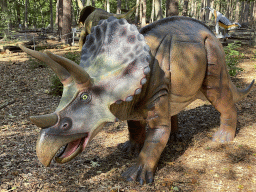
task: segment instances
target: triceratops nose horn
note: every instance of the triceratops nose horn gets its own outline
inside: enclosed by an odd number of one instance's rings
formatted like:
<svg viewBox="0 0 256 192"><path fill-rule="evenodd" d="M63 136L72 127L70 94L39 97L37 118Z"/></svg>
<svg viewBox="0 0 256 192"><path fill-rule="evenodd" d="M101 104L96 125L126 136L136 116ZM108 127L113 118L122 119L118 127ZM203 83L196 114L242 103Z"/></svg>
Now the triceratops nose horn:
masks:
<svg viewBox="0 0 256 192"><path fill-rule="evenodd" d="M63 82L70 77L70 75L68 71L63 67L53 60L48 56L45 54L41 52L35 51L27 48L21 45L18 46L23 50L23 51L32 56L46 63L56 74L59 78L61 82Z"/></svg>
<svg viewBox="0 0 256 192"><path fill-rule="evenodd" d="M74 62L66 58L56 55L55 55L48 51L44 52L52 59L58 63L66 69L71 75L77 84L85 84L85 86L88 86L92 84L92 80L89 74L85 71L83 67L80 66Z"/></svg>
<svg viewBox="0 0 256 192"><path fill-rule="evenodd" d="M46 128L50 127L54 125L58 122L58 116L54 113L45 115L37 116L31 116L30 119L34 124L43 129Z"/></svg>

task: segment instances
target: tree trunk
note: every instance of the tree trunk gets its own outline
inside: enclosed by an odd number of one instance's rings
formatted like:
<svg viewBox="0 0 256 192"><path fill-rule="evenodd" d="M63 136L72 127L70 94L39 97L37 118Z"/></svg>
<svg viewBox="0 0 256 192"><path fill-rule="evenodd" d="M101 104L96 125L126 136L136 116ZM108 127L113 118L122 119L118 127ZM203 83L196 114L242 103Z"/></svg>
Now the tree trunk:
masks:
<svg viewBox="0 0 256 192"><path fill-rule="evenodd" d="M183 10L182 14L183 16L187 16L188 8L188 0L184 0Z"/></svg>
<svg viewBox="0 0 256 192"><path fill-rule="evenodd" d="M194 9L194 0L191 0L190 7L190 15L193 19L194 14L193 16L194 11L193 13Z"/></svg>
<svg viewBox="0 0 256 192"><path fill-rule="evenodd" d="M146 1L148 0L142 0L142 20L141 27L147 26L146 25Z"/></svg>
<svg viewBox="0 0 256 192"><path fill-rule="evenodd" d="M239 16L239 23L241 24L243 22L244 12L244 1L241 1L240 11Z"/></svg>
<svg viewBox="0 0 256 192"><path fill-rule="evenodd" d="M242 22L248 23L249 9L249 1L248 0L243 3L245 3L244 7L245 5L244 10L244 21Z"/></svg>
<svg viewBox="0 0 256 192"><path fill-rule="evenodd" d="M106 6L107 12L110 12L110 5L109 0L106 0Z"/></svg>
<svg viewBox="0 0 256 192"><path fill-rule="evenodd" d="M50 15L51 19L50 17L50 23L51 31L53 31L53 15L52 4L52 0L50 0Z"/></svg>
<svg viewBox="0 0 256 192"><path fill-rule="evenodd" d="M71 44L71 24L72 19L71 14L72 16L71 6L72 8L71 4L72 0L64 0L63 3L63 20L62 35L62 39L64 43L65 41L65 44Z"/></svg>
<svg viewBox="0 0 256 192"><path fill-rule="evenodd" d="M251 1L250 12L250 22L253 26L254 17L253 19L254 7L255 2Z"/></svg>
<svg viewBox="0 0 256 192"><path fill-rule="evenodd" d="M61 39L62 34L63 20L63 0L58 0L58 28L59 38L59 42Z"/></svg>
<svg viewBox="0 0 256 192"><path fill-rule="evenodd" d="M25 13L24 23L25 31L27 28L27 22L29 21L27 21L28 7L28 0L25 0L25 11L24 15Z"/></svg>
<svg viewBox="0 0 256 192"><path fill-rule="evenodd" d="M256 3L254 3L253 14L254 28L256 24Z"/></svg>
<svg viewBox="0 0 256 192"><path fill-rule="evenodd" d="M90 6L91 4L91 0L87 0L86 2L86 6Z"/></svg>
<svg viewBox="0 0 256 192"><path fill-rule="evenodd" d="M142 23L142 1L144 0L140 0L140 26Z"/></svg>
<svg viewBox="0 0 256 192"><path fill-rule="evenodd" d="M172 16L177 15L179 14L178 5L178 0L166 0L166 17L168 17Z"/></svg>
<svg viewBox="0 0 256 192"><path fill-rule="evenodd" d="M161 5L161 0L155 0L155 8L154 6L155 10L155 14L156 20L162 19L163 17L163 15ZM153 10L153 7L152 8Z"/></svg>
<svg viewBox="0 0 256 192"><path fill-rule="evenodd" d="M211 21L213 17L213 15L208 9L209 17L210 22ZM212 0L211 4L210 2L210 7L213 8L214 8L214 0Z"/></svg>
<svg viewBox="0 0 256 192"><path fill-rule="evenodd" d="M136 6L135 20L135 24L138 24L139 18L138 20L139 12L139 6L140 0L136 0L136 4L137 8Z"/></svg>
<svg viewBox="0 0 256 192"><path fill-rule="evenodd" d="M209 10L205 10L205 20L208 21L209 19ZM211 0L207 0L206 3L207 4L204 6L209 7L211 6Z"/></svg>
<svg viewBox="0 0 256 192"><path fill-rule="evenodd" d="M200 11L201 9L200 13L200 17L201 21L205 21L205 9L203 9L205 6L205 0L202 0L201 3L201 7Z"/></svg>
<svg viewBox="0 0 256 192"><path fill-rule="evenodd" d="M239 18L240 8L240 1L238 0L236 0L236 4L235 17L235 22L239 22Z"/></svg>
<svg viewBox="0 0 256 192"><path fill-rule="evenodd" d="M152 0L152 8L151 12L150 23L154 22L154 18L155 10L154 6L155 4L155 0Z"/></svg>
<svg viewBox="0 0 256 192"><path fill-rule="evenodd" d="M117 14L121 14L121 0L117 0Z"/></svg>
<svg viewBox="0 0 256 192"><path fill-rule="evenodd" d="M77 3L80 11L83 9L84 5L82 1L81 0L77 0Z"/></svg>
<svg viewBox="0 0 256 192"><path fill-rule="evenodd" d="M20 9L20 3L17 1L14 2L17 3L17 8L16 6L17 12L17 20L18 24L21 24Z"/></svg>

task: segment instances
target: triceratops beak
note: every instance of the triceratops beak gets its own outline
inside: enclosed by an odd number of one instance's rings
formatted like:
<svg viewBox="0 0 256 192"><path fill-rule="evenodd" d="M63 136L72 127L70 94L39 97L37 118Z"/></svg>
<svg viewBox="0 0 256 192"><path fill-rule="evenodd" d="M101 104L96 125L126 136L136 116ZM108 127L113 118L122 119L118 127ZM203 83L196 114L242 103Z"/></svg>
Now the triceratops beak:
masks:
<svg viewBox="0 0 256 192"><path fill-rule="evenodd" d="M27 48L21 45L19 45L22 50L28 54L46 63L55 73L58 77L62 83L67 79L70 77L70 73L63 67L56 62L51 59L50 57L45 54L41 52L35 51Z"/></svg>
<svg viewBox="0 0 256 192"><path fill-rule="evenodd" d="M50 127L54 125L58 122L58 116L54 113L45 115L37 116L31 116L30 119L34 124L43 129L46 128Z"/></svg>
<svg viewBox="0 0 256 192"><path fill-rule="evenodd" d="M65 68L71 75L77 84L82 84L86 87L87 87L92 84L92 80L89 74L85 71L83 67L80 66L74 62L66 58L56 55L55 55L48 51L44 52L52 59Z"/></svg>

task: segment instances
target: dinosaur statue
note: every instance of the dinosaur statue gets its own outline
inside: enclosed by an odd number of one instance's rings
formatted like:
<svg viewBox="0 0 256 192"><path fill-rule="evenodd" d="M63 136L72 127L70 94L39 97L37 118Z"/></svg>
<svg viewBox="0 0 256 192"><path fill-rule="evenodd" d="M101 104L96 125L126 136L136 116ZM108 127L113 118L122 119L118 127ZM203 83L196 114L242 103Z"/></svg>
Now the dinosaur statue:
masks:
<svg viewBox="0 0 256 192"><path fill-rule="evenodd" d="M218 38L224 38L231 37L228 35L228 31L234 29L239 28L237 27L241 27L242 26L238 23L231 23L228 18L227 18L220 13L220 12L215 10L215 9L208 7L203 8L206 9L207 9L211 11L215 18L215 22L216 24L215 28L216 30L216 34ZM220 27L225 30L224 31L223 36L219 31L219 27Z"/></svg>
<svg viewBox="0 0 256 192"><path fill-rule="evenodd" d="M235 135L237 118L235 103L247 95L253 86L254 81L244 90L238 90L231 81L225 63L225 55L221 44L207 26L192 18L176 16L159 20L143 28L139 32L135 25L131 25L124 19L117 19L111 16L106 20L101 20L98 25L92 28L91 34L87 36L86 41L82 49L80 65L63 57L55 55L50 52L37 52L21 46L22 50L34 57L44 62L57 74L64 86L63 95L55 112L45 115L31 117L31 121L42 129L36 147L37 155L41 163L46 166L50 165L51 161L61 147L66 146L62 152L55 157L56 162L63 163L70 161L85 149L88 144L102 128L106 122L114 122L118 120L128 120L130 139L124 146L128 152L134 148L141 149L136 163L122 174L129 181L137 180L141 183L152 183L159 158L167 143L171 130L171 116L176 115L189 104L199 98L207 98L221 114L220 128L213 137L213 141L224 142L232 141Z"/></svg>
<svg viewBox="0 0 256 192"><path fill-rule="evenodd" d="M97 25L100 20L106 19L110 17L111 16L113 16L119 19L123 18L128 19L132 14L136 8L138 6L133 7L131 10L124 14L116 14L110 13L102 9L93 7L91 6L86 6L81 10L79 18L79 22L84 28L81 32L79 42L79 50L82 50L82 47L85 42L86 38L87 35L91 33L91 29L92 27Z"/></svg>

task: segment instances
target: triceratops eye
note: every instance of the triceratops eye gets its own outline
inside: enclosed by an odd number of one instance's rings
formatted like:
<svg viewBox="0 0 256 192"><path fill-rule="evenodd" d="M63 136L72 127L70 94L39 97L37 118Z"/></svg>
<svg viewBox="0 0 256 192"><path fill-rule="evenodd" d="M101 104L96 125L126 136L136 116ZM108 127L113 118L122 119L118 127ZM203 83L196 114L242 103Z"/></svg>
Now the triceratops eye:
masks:
<svg viewBox="0 0 256 192"><path fill-rule="evenodd" d="M80 100L84 102L89 103L91 101L91 97L89 93L85 92L80 95Z"/></svg>

